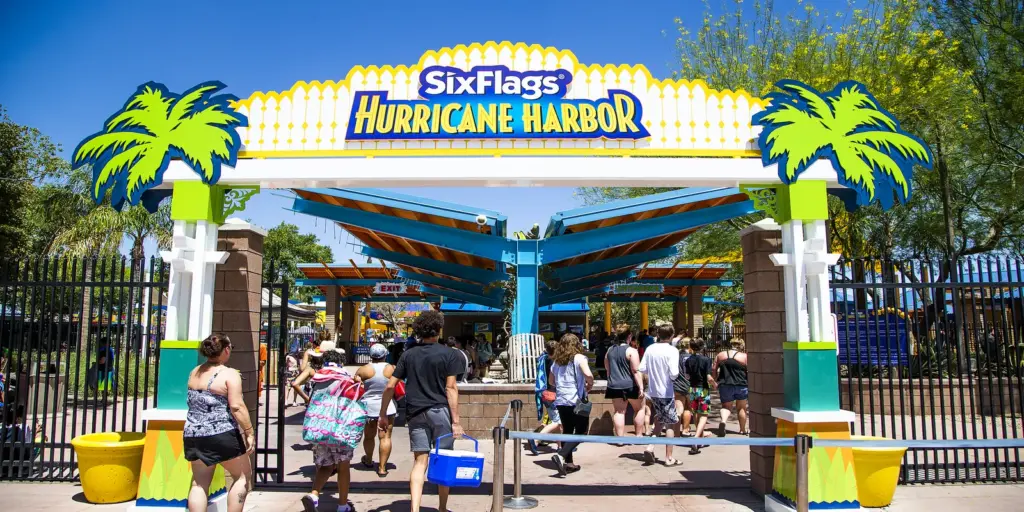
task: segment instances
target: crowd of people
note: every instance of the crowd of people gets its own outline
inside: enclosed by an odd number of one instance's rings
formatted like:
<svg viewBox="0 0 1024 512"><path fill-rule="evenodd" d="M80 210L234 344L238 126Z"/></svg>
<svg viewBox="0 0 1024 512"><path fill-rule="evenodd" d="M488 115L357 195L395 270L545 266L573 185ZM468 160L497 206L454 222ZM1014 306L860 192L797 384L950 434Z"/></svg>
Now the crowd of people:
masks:
<svg viewBox="0 0 1024 512"><path fill-rule="evenodd" d="M612 402L612 420L615 437L626 436L626 413L632 409L633 434L637 437L676 436L703 438L714 434L706 432L713 390L717 390L722 404L720 420L714 433L721 437L727 436L727 421L736 413L740 435L748 435L747 416L747 363L744 340L732 338L729 348L709 357L703 339L678 336L670 323L655 329L656 337L643 330L637 335L625 329L596 346L598 371L607 380L605 398ZM586 435L590 422L589 395L595 378L578 337L570 333L547 343L545 353L538 358L536 391L538 420L543 423L537 432ZM563 443L551 458L561 477L581 469L572 459L579 443ZM680 465L672 445L665 445L665 466ZM654 446L649 444L642 455L647 464L658 462ZM705 446L695 445L688 450L691 455L699 454ZM539 453L538 444L530 440L529 447L535 455Z"/></svg>
<svg viewBox="0 0 1024 512"><path fill-rule="evenodd" d="M480 378L495 350L485 338L477 337L471 349L452 336L442 341L443 314L428 310L415 319L412 336L398 358L381 343L370 347L370 362L351 372L344 367L345 353L329 339L287 359L292 397L306 404L303 437L313 444L314 473L310 491L301 498L306 512L318 511L322 489L333 474L338 480L338 512L353 512L356 506L348 501L351 463L358 447L362 445L361 465L387 478L398 399L404 396L406 420L413 459L410 475L411 511L420 511L430 451L439 443L441 449L451 449L455 439L464 435L458 408L458 384L472 377ZM671 325L661 325L652 335L622 331L606 344L598 360L608 382L604 396L612 401L615 435L625 436L627 412L632 409L633 436L712 436L706 432L712 391L717 389L722 401L721 420L714 432L725 437L727 420L736 413L742 435L747 433L747 403L746 359L743 340L733 338L730 348L708 358L702 339L677 336ZM214 334L202 342L200 352L207 360L192 371L188 383L188 409L184 435L185 458L193 465L193 486L189 496L189 511L205 511L214 467L219 464L233 477L227 503L229 512L241 511L250 488L250 458L255 442L252 424L242 397L242 381L238 372L226 366L234 346L226 335ZM592 405L590 397L597 375L592 371L585 347L578 335L567 333L547 343L545 352L537 359L537 419L547 419L540 432L588 435ZM583 469L574 461L579 442L561 442L551 457L559 475L565 476ZM448 510L449 488L438 485L439 510ZM671 445L666 445L663 463L668 467L680 464ZM646 446L643 455L646 463L657 463L654 445ZM691 447L690 454L700 453L700 445ZM539 447L531 441L530 448L536 455Z"/></svg>

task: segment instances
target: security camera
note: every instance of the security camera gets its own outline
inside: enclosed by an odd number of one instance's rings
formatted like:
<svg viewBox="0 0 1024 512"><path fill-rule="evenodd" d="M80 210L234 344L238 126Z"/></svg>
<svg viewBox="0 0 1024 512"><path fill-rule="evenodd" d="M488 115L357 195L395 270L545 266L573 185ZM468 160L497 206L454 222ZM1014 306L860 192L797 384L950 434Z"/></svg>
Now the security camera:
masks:
<svg viewBox="0 0 1024 512"><path fill-rule="evenodd" d="M484 215L478 215L476 218L476 223L481 226L482 226L486 225L487 221L487 217Z"/></svg>

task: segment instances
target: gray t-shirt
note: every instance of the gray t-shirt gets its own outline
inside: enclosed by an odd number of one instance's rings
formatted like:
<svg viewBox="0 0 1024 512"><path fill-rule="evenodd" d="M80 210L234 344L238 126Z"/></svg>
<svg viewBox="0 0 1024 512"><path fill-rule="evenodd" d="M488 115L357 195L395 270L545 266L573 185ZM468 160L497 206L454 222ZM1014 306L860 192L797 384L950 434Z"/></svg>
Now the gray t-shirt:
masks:
<svg viewBox="0 0 1024 512"><path fill-rule="evenodd" d="M608 351L607 356L609 368L607 368L608 376L608 382L607 386L609 389L622 390L632 389L636 384L630 362L627 357L628 346L624 344L620 344L613 347Z"/></svg>

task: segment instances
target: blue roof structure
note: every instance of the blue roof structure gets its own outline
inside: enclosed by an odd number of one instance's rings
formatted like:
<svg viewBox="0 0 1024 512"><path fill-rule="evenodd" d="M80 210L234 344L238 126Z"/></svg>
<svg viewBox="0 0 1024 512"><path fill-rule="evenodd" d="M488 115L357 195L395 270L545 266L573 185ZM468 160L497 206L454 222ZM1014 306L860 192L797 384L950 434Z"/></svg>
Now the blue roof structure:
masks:
<svg viewBox="0 0 1024 512"><path fill-rule="evenodd" d="M461 313L466 314L500 314L502 310L476 304L454 301L444 301L440 307L440 311L447 314L453 313L457 314ZM551 313L585 313L591 309L588 304L584 302L567 302L539 308L540 314Z"/></svg>

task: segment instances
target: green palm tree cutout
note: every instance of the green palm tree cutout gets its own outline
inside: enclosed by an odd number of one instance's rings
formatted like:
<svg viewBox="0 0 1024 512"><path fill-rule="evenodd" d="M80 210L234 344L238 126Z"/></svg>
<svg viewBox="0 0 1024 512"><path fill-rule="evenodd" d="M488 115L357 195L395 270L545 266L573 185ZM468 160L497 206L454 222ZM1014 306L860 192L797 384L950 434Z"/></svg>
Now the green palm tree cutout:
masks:
<svg viewBox="0 0 1024 512"><path fill-rule="evenodd" d="M780 180L787 184L792 183L818 158L828 158L838 173L840 183L856 192L858 205L867 205L876 198L886 210L892 205L894 192L902 203L910 198L913 166L917 164L929 169L932 165L931 151L922 140L902 130L897 120L880 106L863 84L851 81L841 83L828 93L822 94L803 83L792 80L782 80L775 85L784 92L769 93L770 106L753 116L753 123L764 127L758 139L764 165L778 164Z"/></svg>
<svg viewBox="0 0 1024 512"><path fill-rule="evenodd" d="M234 167L241 142L235 127L247 126L247 118L229 105L238 98L228 94L214 94L226 87L222 83L213 81L200 84L179 95L171 93L164 85L152 82L142 85L123 107L106 121L105 129L85 139L75 150L73 164L77 167L88 164L93 166L93 197L98 203L111 188L111 202L118 209L126 199L131 204L137 204L142 192L159 184L172 158L182 159L199 175L204 183L212 184L218 181L222 163Z"/></svg>

